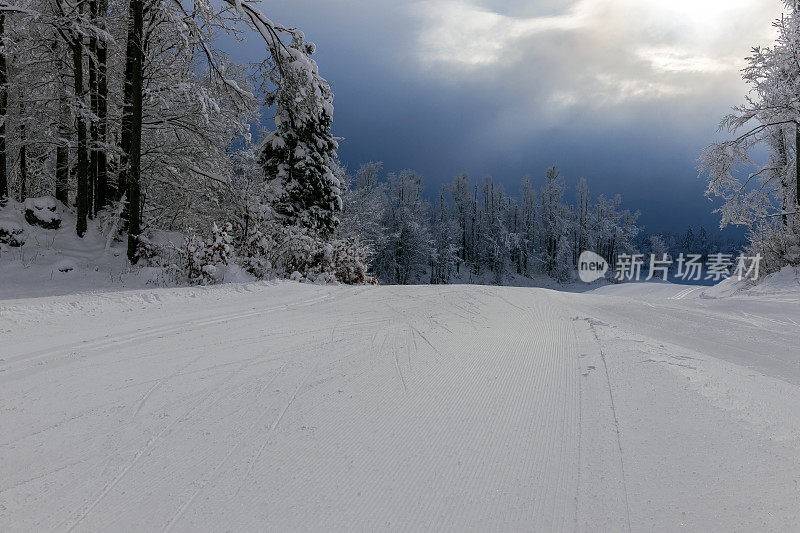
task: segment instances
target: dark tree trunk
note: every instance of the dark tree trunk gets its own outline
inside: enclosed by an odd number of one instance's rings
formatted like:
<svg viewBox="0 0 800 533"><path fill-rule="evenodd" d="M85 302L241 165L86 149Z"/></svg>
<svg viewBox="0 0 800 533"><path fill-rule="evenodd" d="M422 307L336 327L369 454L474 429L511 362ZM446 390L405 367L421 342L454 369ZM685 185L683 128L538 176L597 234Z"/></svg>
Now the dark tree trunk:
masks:
<svg viewBox="0 0 800 533"><path fill-rule="evenodd" d="M27 196L27 152L26 147L27 143L26 138L25 111L24 101L21 99L19 103L20 120L19 133L19 146L18 159L20 175L19 200L21 202L25 200Z"/></svg>
<svg viewBox="0 0 800 533"><path fill-rule="evenodd" d="M55 198L66 206L68 204L69 190L69 139L71 138L70 125L70 111L68 105L68 99L67 74L59 61L59 73L60 77L59 84L60 98L59 102L60 110L60 115L58 125L58 143L56 147L56 171ZM60 53L57 44L53 43L52 49L54 56Z"/></svg>
<svg viewBox="0 0 800 533"><path fill-rule="evenodd" d="M100 39L97 44L97 114L98 118L97 129L97 139L100 144L97 154L96 166L97 178L97 185L95 193L96 203L96 210L104 209L108 202L108 164L105 144L107 140L107 104L108 94L107 71L107 45L104 39ZM107 0L100 0L98 4L98 14L100 18L100 26L105 29L105 20L107 13Z"/></svg>
<svg viewBox="0 0 800 533"><path fill-rule="evenodd" d="M6 143L6 129L5 122L7 107L7 81L5 49L0 52L0 203L4 202L8 195L7 170ZM3 39L4 35L5 14L0 14L0 39Z"/></svg>
<svg viewBox="0 0 800 533"><path fill-rule="evenodd" d="M85 92L83 80L83 43L81 37L77 37L72 46L74 77L74 90L79 109L76 116L77 142L77 192L76 203L77 217L76 232L79 237L83 237L87 228L88 202L88 168L87 135L85 121L81 113L85 100Z"/></svg>
<svg viewBox="0 0 800 533"><path fill-rule="evenodd" d="M795 150L796 166L795 171L796 191L796 195L795 200L797 209L794 210L800 210L800 124L795 124Z"/></svg>
<svg viewBox="0 0 800 533"><path fill-rule="evenodd" d="M68 189L69 167L69 146L65 143L63 144L59 144L56 149L56 182L55 195L56 199L66 205L68 205Z"/></svg>
<svg viewBox="0 0 800 533"><path fill-rule="evenodd" d="M785 133L783 128L779 127L778 130L778 152L781 181L781 188L782 202L781 206L783 214L781 216L783 226L786 227L788 223L786 212L788 211L789 193L789 173L787 151L785 141Z"/></svg>
<svg viewBox="0 0 800 533"><path fill-rule="evenodd" d="M89 124L89 163L87 185L87 202L88 218L93 218L96 211L96 205L97 169L98 157L97 153L98 136L97 123L95 118L91 118ZM88 69L88 81L90 108L92 115L97 116L98 100L98 88L96 55L97 51L97 39L92 36L89 40ZM89 16L92 23L95 23L97 15L97 0L91 0L89 3Z"/></svg>
<svg viewBox="0 0 800 533"><path fill-rule="evenodd" d="M141 147L143 66L144 57L143 44L143 0L131 0L127 51L129 55L126 59L126 95L131 99L125 102L125 109L129 110L130 115L129 120L130 129L129 134L129 145L124 157L127 161L127 185L129 202L128 211L128 247L127 254L131 263L136 263L138 259L138 237L140 233L141 211L140 182L140 169ZM130 65L130 72L127 71Z"/></svg>
<svg viewBox="0 0 800 533"><path fill-rule="evenodd" d="M137 55L134 50L134 42L133 7L131 4L126 51L125 77L123 87L123 104L121 122L120 148L121 156L117 179L116 200L120 200L128 192L129 156L131 152L132 124L133 115L132 106L132 93L133 87L132 83L135 59Z"/></svg>

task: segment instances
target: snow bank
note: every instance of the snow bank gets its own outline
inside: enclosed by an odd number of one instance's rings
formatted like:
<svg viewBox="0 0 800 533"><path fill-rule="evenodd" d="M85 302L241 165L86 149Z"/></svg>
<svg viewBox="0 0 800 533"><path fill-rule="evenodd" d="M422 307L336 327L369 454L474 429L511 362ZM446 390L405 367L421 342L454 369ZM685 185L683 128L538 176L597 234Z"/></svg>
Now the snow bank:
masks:
<svg viewBox="0 0 800 533"><path fill-rule="evenodd" d="M779 271L769 275L756 282L749 280L739 280L735 277L729 278L705 290L702 294L701 298L722 298L736 295L765 296L800 293L800 267L787 266Z"/></svg>
<svg viewBox="0 0 800 533"><path fill-rule="evenodd" d="M8 244L10 246L17 247L24 244L23 226L18 222L10 219L0 219L0 243Z"/></svg>
<svg viewBox="0 0 800 533"><path fill-rule="evenodd" d="M63 205L52 196L45 196L43 197L26 199L24 203L25 217L26 222L33 226L39 226L48 229L57 229L61 226L62 220L62 213L65 209Z"/></svg>
<svg viewBox="0 0 800 533"><path fill-rule="evenodd" d="M152 276L130 268L125 255L125 243L116 241L106 250L105 239L100 228L100 220L89 220L86 234L82 239L77 236L75 230L76 219L70 210L51 197L30 198L23 203L10 200L0 211L0 299L11 299L132 288L142 288L152 284ZM20 245L11 245L9 236L3 237L2 233L15 235Z"/></svg>

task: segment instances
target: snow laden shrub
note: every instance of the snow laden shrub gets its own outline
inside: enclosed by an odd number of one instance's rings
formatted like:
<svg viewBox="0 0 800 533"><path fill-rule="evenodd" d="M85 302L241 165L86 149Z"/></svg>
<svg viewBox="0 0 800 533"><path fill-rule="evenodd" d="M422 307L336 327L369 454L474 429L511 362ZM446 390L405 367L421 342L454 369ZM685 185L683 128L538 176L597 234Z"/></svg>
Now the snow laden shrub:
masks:
<svg viewBox="0 0 800 533"><path fill-rule="evenodd" d="M0 244L4 244L14 247L19 247L24 245L25 241L25 235L23 225L21 221L21 204L9 198L5 198L5 205L0 206Z"/></svg>
<svg viewBox="0 0 800 533"><path fill-rule="evenodd" d="M347 284L376 284L376 279L368 273L368 261L369 249L355 239L335 240L325 248L326 258L326 271L333 273L335 281Z"/></svg>
<svg viewBox="0 0 800 533"><path fill-rule="evenodd" d="M24 245L25 239L22 225L15 221L4 219L0 219L0 243L7 244L13 247L19 247Z"/></svg>
<svg viewBox="0 0 800 533"><path fill-rule="evenodd" d="M749 232L748 236L749 244L745 255L752 256L760 255L762 259L760 267L763 275L769 274L779 271L786 265L799 266L800 262L800 228L793 228L794 224L784 224L780 222L774 221L770 223L762 223Z"/></svg>
<svg viewBox="0 0 800 533"><path fill-rule="evenodd" d="M62 218L59 207L59 203L53 196L45 196L37 198L27 198L24 203L24 216L28 224L41 227L45 229L58 229L61 225Z"/></svg>
<svg viewBox="0 0 800 533"><path fill-rule="evenodd" d="M232 235L232 225L227 223L220 227L213 223L211 236L205 239L196 234L191 234L186 237L181 251L184 261L184 271L190 283L200 285L206 285L221 282L224 278L225 274L235 258L235 254Z"/></svg>
<svg viewBox="0 0 800 533"><path fill-rule="evenodd" d="M375 284L375 279L368 273L367 258L370 250L356 239L325 239L310 229L298 226L287 226L279 223L269 222L255 227L251 232L240 252L239 260L242 267L258 278L266 278L273 277L320 283Z"/></svg>
<svg viewBox="0 0 800 533"><path fill-rule="evenodd" d="M177 270L181 269L176 265L180 262L178 257L182 257L181 250L177 250L174 246L157 242L150 235L142 234L137 237L138 243L138 252L140 260L144 266Z"/></svg>

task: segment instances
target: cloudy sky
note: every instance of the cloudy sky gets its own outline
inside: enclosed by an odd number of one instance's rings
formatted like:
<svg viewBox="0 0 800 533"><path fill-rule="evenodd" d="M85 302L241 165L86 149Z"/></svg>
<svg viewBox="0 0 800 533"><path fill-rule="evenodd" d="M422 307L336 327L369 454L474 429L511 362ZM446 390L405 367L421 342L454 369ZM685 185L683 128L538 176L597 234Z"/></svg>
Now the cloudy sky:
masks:
<svg viewBox="0 0 800 533"><path fill-rule="evenodd" d="M301 28L318 46L317 63L335 91L334 133L345 138L340 150L341 159L352 169L365 160L382 160L389 169L412 168L424 173L429 194L463 170L478 178L491 174L515 194L521 177L528 173L540 183L547 165L559 164L570 186L585 176L594 194L621 192L625 205L643 211L642 222L651 231L684 229L687 224L717 225L694 165L700 149L718 137L716 127L721 117L746 94L738 72L752 46L769 44L774 35L770 22L781 14L780 0L426 0L409 2L382 0L293 0L262 3L262 10L275 21ZM257 60L264 51L255 38L238 53L244 58Z"/></svg>

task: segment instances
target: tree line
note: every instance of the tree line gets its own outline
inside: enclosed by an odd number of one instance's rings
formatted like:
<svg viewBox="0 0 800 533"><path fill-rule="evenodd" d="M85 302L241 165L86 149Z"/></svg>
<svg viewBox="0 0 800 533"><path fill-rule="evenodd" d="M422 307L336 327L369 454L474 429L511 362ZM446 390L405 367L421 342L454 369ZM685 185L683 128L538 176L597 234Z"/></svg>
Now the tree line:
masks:
<svg viewBox="0 0 800 533"><path fill-rule="evenodd" d="M621 208L621 196L591 198L587 180L581 178L575 188L575 203L568 203L566 182L557 167L548 168L540 187L529 177L522 178L518 196L509 195L502 184L487 176L477 183L466 174L460 174L448 185L443 185L432 202L423 193L423 176L411 170L383 174L381 163L372 162L361 166L349 180L351 187L344 193L341 231L345 236L358 238L370 246L373 270L381 281L389 283L447 283L454 280L506 283L517 277L532 277L540 273L565 282L575 270L580 252L593 249L613 264L620 253L632 253L635 249L634 239L641 229L635 224L640 213Z"/></svg>

